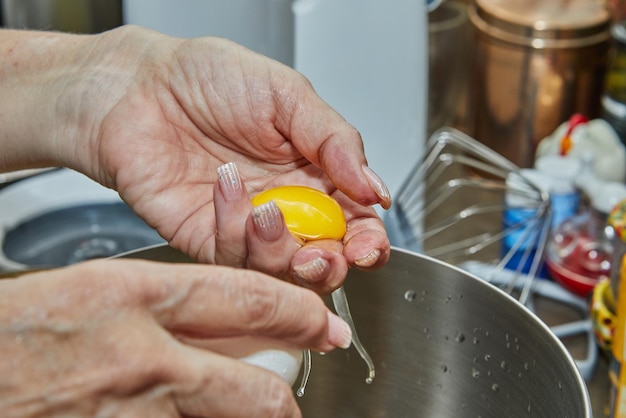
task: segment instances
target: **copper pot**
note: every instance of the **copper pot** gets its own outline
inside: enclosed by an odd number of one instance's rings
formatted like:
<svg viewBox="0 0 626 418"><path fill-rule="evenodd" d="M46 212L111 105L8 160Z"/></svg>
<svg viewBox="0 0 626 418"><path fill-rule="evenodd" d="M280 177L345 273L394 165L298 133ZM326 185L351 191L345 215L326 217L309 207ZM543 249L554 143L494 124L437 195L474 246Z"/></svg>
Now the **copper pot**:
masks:
<svg viewBox="0 0 626 418"><path fill-rule="evenodd" d="M600 113L600 103L610 41L610 14L603 2L592 0L531 1L525 0L476 0L469 8L468 13L475 35L475 50L470 87L470 128L474 137L521 167L532 167L537 143L550 134L574 113L579 112L592 119Z"/></svg>

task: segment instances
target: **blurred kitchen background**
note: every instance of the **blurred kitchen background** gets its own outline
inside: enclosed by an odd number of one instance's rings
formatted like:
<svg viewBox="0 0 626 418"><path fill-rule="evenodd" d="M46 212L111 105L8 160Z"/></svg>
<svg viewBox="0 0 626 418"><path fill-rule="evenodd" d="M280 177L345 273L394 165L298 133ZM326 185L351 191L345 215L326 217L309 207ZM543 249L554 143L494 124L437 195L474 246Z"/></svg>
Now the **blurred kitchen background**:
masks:
<svg viewBox="0 0 626 418"><path fill-rule="evenodd" d="M620 361L613 352L613 337L618 324L618 302L621 260L626 249L623 235L626 159L626 2L619 0L421 0L0 0L2 26L94 34L130 22L182 37L213 35L228 37L299 70L311 80L318 93L361 131L371 165L387 182L396 202L391 212L383 214L394 245L428 254L479 274L485 271L507 272L529 285L499 284L556 329L578 362L587 382L596 418L612 416L610 366ZM0 271L66 264L161 242L160 238L125 209L115 194L65 170L0 173ZM528 218L518 217L531 212L538 225L530 230ZM547 289L533 303L530 296L540 288ZM444 168L454 170L446 179L440 176Z"/></svg>

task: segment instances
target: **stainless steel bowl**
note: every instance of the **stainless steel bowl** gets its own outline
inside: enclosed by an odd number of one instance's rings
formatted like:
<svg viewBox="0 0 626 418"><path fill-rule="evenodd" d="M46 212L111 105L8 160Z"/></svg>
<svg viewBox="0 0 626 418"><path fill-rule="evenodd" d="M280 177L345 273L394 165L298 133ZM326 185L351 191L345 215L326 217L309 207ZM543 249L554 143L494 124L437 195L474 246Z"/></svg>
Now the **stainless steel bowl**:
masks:
<svg viewBox="0 0 626 418"><path fill-rule="evenodd" d="M372 384L365 384L366 368L355 349L337 350L324 356L314 355L312 373L306 392L299 402L306 418L433 417L592 417L591 405L585 384L573 360L563 345L541 320L513 298L491 285L456 268L427 257L393 248L390 263L376 272L351 271L345 285L352 313L361 339L376 364L376 378ZM161 246L126 255L132 257L175 262L190 260L171 248Z"/></svg>

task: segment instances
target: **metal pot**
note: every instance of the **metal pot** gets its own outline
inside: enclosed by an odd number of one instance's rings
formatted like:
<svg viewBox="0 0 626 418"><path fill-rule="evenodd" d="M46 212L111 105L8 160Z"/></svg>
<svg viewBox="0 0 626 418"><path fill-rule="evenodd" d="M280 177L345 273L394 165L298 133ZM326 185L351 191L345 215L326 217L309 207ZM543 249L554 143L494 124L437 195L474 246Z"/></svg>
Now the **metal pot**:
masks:
<svg viewBox="0 0 626 418"><path fill-rule="evenodd" d="M385 267L375 272L351 271L345 284L353 316L361 339L376 365L376 377L372 384L365 384L366 367L355 350L336 350L324 356L313 355L312 374L304 396L299 400L304 417L340 417L344 418L481 416L508 417L592 417L591 406L585 383L569 353L543 322L518 302L497 288L460 270L431 258L393 248L390 261ZM165 245L125 255L129 257L184 263L188 258Z"/></svg>
<svg viewBox="0 0 626 418"><path fill-rule="evenodd" d="M473 67L470 85L470 117L473 136L521 167L533 167L536 145L576 112L591 118L598 117L610 42L610 15L601 0L574 1L477 0L468 8L468 14L476 35Z"/></svg>

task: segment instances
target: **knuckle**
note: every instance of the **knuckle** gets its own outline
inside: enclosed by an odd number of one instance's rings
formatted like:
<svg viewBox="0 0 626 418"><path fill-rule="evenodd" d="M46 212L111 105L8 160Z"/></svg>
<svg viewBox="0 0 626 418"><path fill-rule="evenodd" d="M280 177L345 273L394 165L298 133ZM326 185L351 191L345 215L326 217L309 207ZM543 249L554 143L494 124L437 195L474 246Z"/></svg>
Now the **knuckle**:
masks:
<svg viewBox="0 0 626 418"><path fill-rule="evenodd" d="M261 277L250 272L249 280L238 281L238 302L241 309L241 320L248 324L247 328L254 334L262 334L267 331L274 332L280 332L283 337L290 337L301 344L312 345L325 341L328 325L327 308L322 298L311 290L289 284L267 276Z"/></svg>
<svg viewBox="0 0 626 418"><path fill-rule="evenodd" d="M306 325L299 329L302 340L308 342L325 341L327 333L327 308L322 298L317 294L311 290L302 288L297 288L299 293L295 297L295 305L299 309L297 314L300 319L300 323Z"/></svg>
<svg viewBox="0 0 626 418"><path fill-rule="evenodd" d="M302 299L298 301L298 306L307 307L307 315L302 314L303 318L306 318L306 326L303 332L307 340L312 340L318 338L323 338L326 334L328 323L328 318L326 314L326 307L322 299L313 291L308 291L304 292L300 292L303 294Z"/></svg>
<svg viewBox="0 0 626 418"><path fill-rule="evenodd" d="M251 328L256 329L264 329L272 320L275 317L280 299L277 293L273 291L274 287L263 285L258 281L252 281L241 293L241 302L244 314Z"/></svg>
<svg viewBox="0 0 626 418"><path fill-rule="evenodd" d="M79 274L85 281L89 281L89 288L91 292L98 295L98 301L106 307L136 305L158 297L164 290L154 284L143 272L142 267L146 262L135 260L111 260L102 259L88 261L76 266L80 267Z"/></svg>

